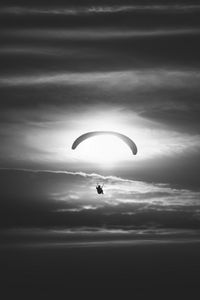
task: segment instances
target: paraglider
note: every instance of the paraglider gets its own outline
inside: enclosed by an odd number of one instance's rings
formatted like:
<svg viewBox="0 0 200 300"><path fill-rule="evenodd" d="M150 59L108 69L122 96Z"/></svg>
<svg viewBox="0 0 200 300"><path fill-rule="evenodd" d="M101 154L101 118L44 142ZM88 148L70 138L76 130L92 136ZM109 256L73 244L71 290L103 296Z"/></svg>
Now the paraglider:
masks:
<svg viewBox="0 0 200 300"><path fill-rule="evenodd" d="M133 155L136 155L137 153L137 147L135 143L128 137L127 136L117 132L111 131L95 131L91 132L88 132L80 136L73 142L72 147L73 151L77 146L84 141L89 138L100 135L113 135L121 139L130 149L131 150ZM96 187L97 193L100 194L104 194L103 187L103 185L97 184Z"/></svg>
<svg viewBox="0 0 200 300"><path fill-rule="evenodd" d="M102 186L98 184L97 183L96 189L98 194L104 194L103 189L103 184Z"/></svg>
<svg viewBox="0 0 200 300"><path fill-rule="evenodd" d="M92 131L94 132L89 132L82 135L77 138L74 142L72 146L72 149L76 149L77 146L85 140L94 136L101 135L113 135L119 138L124 142L127 144L127 145L131 150L134 156L135 155L137 154L137 147L135 143L128 137L120 133L112 131Z"/></svg>

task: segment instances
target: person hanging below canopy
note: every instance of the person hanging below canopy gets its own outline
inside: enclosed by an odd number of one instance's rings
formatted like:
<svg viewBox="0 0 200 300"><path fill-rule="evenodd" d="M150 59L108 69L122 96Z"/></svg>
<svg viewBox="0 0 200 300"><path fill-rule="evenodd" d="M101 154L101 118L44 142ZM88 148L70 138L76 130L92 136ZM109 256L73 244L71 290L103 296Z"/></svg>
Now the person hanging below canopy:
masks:
<svg viewBox="0 0 200 300"><path fill-rule="evenodd" d="M98 184L97 183L96 189L98 194L104 194L103 189L103 184L102 186Z"/></svg>

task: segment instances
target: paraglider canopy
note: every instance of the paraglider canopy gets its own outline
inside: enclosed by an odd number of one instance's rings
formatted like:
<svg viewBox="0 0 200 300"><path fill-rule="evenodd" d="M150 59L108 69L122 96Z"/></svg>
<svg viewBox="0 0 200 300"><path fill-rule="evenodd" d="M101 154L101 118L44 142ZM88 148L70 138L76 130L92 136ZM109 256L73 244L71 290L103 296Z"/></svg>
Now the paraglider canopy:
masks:
<svg viewBox="0 0 200 300"><path fill-rule="evenodd" d="M78 137L74 142L72 146L72 149L76 149L77 146L85 140L92 137L100 135L113 135L119 138L124 142L128 145L127 146L131 149L133 155L136 155L137 153L137 147L135 143L128 137L127 136L117 132L111 131L95 131L91 132L88 132Z"/></svg>

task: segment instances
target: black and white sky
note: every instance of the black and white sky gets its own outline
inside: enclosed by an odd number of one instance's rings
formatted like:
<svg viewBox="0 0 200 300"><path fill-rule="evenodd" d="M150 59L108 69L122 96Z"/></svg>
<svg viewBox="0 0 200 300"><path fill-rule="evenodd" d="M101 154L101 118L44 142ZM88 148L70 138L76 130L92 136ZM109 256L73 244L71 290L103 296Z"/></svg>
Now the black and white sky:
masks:
<svg viewBox="0 0 200 300"><path fill-rule="evenodd" d="M32 1L0 1L0 33L1 37L0 56L0 178L1 184L0 221L2 227L29 226L82 226L99 227L103 226L124 228L151 227L190 229L200 228L200 193L199 186L200 164L200 124L199 120L200 104L200 4L196 1L56 1ZM134 140L138 147L138 154L133 157L128 148L119 141L96 138L86 142L74 151L70 149L74 139L83 133L95 130L111 130L124 133ZM97 182L105 184L105 195L101 198L96 193L95 186Z"/></svg>

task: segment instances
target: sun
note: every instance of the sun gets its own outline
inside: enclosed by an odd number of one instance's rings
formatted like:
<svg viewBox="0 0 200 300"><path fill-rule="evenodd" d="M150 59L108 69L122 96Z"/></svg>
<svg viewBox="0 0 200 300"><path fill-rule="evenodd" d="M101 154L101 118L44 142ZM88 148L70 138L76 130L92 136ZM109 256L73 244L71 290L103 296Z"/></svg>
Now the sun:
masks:
<svg viewBox="0 0 200 300"><path fill-rule="evenodd" d="M74 157L83 161L94 163L106 166L110 166L115 164L124 160L131 159L133 158L133 155L131 151L127 145L117 137L110 135L103 135L101 136L97 136L86 140L79 145L74 153Z"/></svg>

